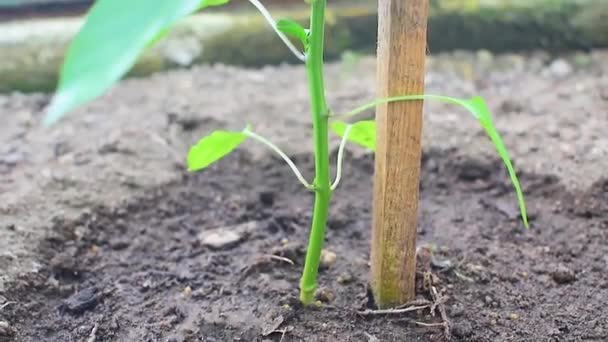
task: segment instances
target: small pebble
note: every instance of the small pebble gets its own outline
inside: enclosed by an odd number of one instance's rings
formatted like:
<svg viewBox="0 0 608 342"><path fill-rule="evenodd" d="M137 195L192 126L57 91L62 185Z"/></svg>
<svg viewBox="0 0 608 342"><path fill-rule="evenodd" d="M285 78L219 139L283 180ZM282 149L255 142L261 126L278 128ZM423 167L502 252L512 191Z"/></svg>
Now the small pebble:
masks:
<svg viewBox="0 0 608 342"><path fill-rule="evenodd" d="M337 255L333 252L328 250L323 249L321 253L321 267L325 268L329 268L335 264L337 259Z"/></svg>
<svg viewBox="0 0 608 342"><path fill-rule="evenodd" d="M576 280L576 276L573 270L569 269L569 268L562 264L561 264L557 266L557 267L551 274L552 279L558 284L566 284L574 282Z"/></svg>
<svg viewBox="0 0 608 342"><path fill-rule="evenodd" d="M202 245L217 249L229 248L234 246L238 244L242 239L242 235L232 230L225 228L220 228L201 233L199 236Z"/></svg>
<svg viewBox="0 0 608 342"><path fill-rule="evenodd" d="M508 317L510 320L515 321L519 319L519 315L515 313L511 313Z"/></svg>
<svg viewBox="0 0 608 342"><path fill-rule="evenodd" d="M569 75L573 72L573 68L568 62L563 59L555 59L557 60L553 61L549 67L549 70L552 76L559 78L561 78L565 77Z"/></svg>
<svg viewBox="0 0 608 342"><path fill-rule="evenodd" d="M243 241L247 234L251 233L259 228L259 221L250 221L247 222L231 226L222 227L203 231L197 236L202 245L210 247L214 249L220 249L231 248Z"/></svg>

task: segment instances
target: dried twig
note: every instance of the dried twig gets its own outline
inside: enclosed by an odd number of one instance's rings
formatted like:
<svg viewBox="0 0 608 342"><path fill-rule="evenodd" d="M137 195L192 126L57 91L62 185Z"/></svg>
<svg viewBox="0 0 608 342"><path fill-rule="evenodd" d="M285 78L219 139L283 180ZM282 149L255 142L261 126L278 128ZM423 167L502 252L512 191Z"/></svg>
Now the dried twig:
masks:
<svg viewBox="0 0 608 342"><path fill-rule="evenodd" d="M437 327L441 326L443 327L445 325L444 322L438 323L428 323L417 321L413 321L414 324L419 325L425 327Z"/></svg>
<svg viewBox="0 0 608 342"><path fill-rule="evenodd" d="M443 325L444 329L444 336L447 341L451 341L451 324L448 318L444 303L446 299L438 294L438 292L434 286L430 286L430 293L434 303L433 305L432 312L436 309L438 310L442 321L441 325Z"/></svg>
<svg viewBox="0 0 608 342"><path fill-rule="evenodd" d="M291 259L284 257L276 255L264 255L266 256L270 259L272 259L285 262L291 265L294 265L294 263Z"/></svg>
<svg viewBox="0 0 608 342"><path fill-rule="evenodd" d="M424 305L420 306L411 306L403 308L398 309L394 308L395 309L389 309L371 310L369 309L361 311L358 311L358 314L365 316L374 315L385 315L398 314L421 310L428 308L430 308L430 305Z"/></svg>
<svg viewBox="0 0 608 342"><path fill-rule="evenodd" d="M16 302L12 301L8 301L6 302L1 305L0 306L0 310L2 310L8 306L12 304L16 304Z"/></svg>

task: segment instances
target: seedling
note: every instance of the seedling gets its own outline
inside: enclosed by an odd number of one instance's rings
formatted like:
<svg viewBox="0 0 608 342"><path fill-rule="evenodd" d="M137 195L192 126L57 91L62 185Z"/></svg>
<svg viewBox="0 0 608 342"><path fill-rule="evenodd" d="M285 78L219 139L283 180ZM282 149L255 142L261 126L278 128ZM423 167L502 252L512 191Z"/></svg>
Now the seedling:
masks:
<svg viewBox="0 0 608 342"><path fill-rule="evenodd" d="M433 95L404 95L371 101L348 112L339 114L331 111L326 101L324 86L323 57L326 0L310 0L310 26L307 30L299 24L289 20L276 21L258 0L248 0L259 10L289 49L306 65L309 88L313 130L315 176L312 182L307 181L290 158L281 149L265 138L260 136L249 126L240 131L214 131L190 148L187 158L188 171L199 171L218 161L250 138L265 145L282 157L292 170L303 186L316 194L309 243L300 285L300 299L305 304L312 303L317 285L317 275L328 215L328 209L333 192L340 183L345 143L349 141L373 151L375 147L376 137L374 121L366 120L348 123L344 120L355 116L382 103L417 100L441 101L463 107L480 123L496 148L507 169L515 189L524 225L528 227L524 201L521 189L507 151L496 129L484 100L480 97L462 99ZM88 13L84 25L69 46L61 72L58 90L47 110L44 123L49 125L61 118L64 114L102 94L131 68L142 51L157 41L180 19L206 7L226 4L231 0L157 0L152 7L149 0L97 0ZM331 180L328 142L330 129L341 138L335 178ZM298 49L291 40L298 42L302 49Z"/></svg>

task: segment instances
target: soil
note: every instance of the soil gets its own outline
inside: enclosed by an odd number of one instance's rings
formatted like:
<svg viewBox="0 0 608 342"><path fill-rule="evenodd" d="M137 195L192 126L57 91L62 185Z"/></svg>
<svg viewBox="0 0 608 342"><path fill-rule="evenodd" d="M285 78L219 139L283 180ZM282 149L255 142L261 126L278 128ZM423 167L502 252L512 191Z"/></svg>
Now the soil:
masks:
<svg viewBox="0 0 608 342"><path fill-rule="evenodd" d="M451 107L429 104L427 110L448 112L426 120L418 243L434 251L432 262L422 265L445 308L449 326L447 335L439 315L432 316L427 308L416 313L366 316L359 311L374 309L367 290L373 157L354 147L347 152L343 181L334 197L325 248L337 257L319 272L320 304L304 309L297 303L297 287L306 244L312 199L281 161L252 144L199 174L184 173L182 152L205 132L218 127L236 128L247 122L288 150L309 180L312 173L305 88L302 68L288 66L251 70L214 66L127 81L48 132L36 124L48 95L13 95L0 98L5 125L0 128L1 231L0 341L441 341L450 337L456 341L608 341L608 279L608 180L604 176L608 138L599 133L606 127L607 60L597 51L582 65L575 55L559 60L572 68L567 72L555 66L556 59L543 55L494 57L484 65L488 55L457 54L430 58L427 92L457 95L480 91L488 100L519 171L531 217L531 231L523 229L507 174L496 158L485 158L491 150L478 128L459 119ZM342 63L327 66L330 101L339 112L373 95L373 61L364 58L350 74ZM226 243L210 247L205 239L209 232L230 236ZM430 300L428 286L422 286L419 297Z"/></svg>

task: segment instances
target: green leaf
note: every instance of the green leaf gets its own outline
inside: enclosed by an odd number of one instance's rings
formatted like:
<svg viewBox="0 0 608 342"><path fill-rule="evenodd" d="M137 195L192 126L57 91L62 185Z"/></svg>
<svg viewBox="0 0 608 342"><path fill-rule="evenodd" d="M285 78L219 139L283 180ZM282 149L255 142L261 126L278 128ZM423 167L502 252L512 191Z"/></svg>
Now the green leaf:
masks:
<svg viewBox="0 0 608 342"><path fill-rule="evenodd" d="M291 36L299 40L303 44L305 51L308 47L308 35L303 27L298 23L294 21L286 19L282 19L277 22L276 26L278 30L289 36Z"/></svg>
<svg viewBox="0 0 608 342"><path fill-rule="evenodd" d="M70 44L61 69L58 90L46 111L44 124L49 125L57 121L67 112L93 99L102 94L125 74L133 65L142 51L154 42L178 20L201 7L220 5L229 2L225 0L158 0L151 4L149 0L97 0L89 11L82 27Z"/></svg>
<svg viewBox="0 0 608 342"><path fill-rule="evenodd" d="M218 6L226 4L231 0L201 0L200 2L199 9L206 8L204 7Z"/></svg>
<svg viewBox="0 0 608 342"><path fill-rule="evenodd" d="M347 139L349 141L357 144L374 151L376 147L376 123L372 120L363 120L352 124ZM337 136L343 137L345 131L348 124L341 121L332 121L331 128Z"/></svg>
<svg viewBox="0 0 608 342"><path fill-rule="evenodd" d="M190 148L187 159L188 171L196 171L201 170L224 157L238 147L248 136L243 132L237 132L217 130L213 132L209 135L204 137L195 145Z"/></svg>

